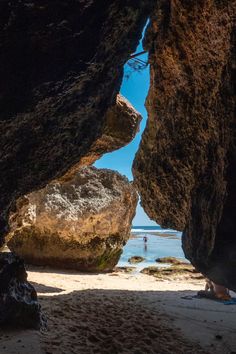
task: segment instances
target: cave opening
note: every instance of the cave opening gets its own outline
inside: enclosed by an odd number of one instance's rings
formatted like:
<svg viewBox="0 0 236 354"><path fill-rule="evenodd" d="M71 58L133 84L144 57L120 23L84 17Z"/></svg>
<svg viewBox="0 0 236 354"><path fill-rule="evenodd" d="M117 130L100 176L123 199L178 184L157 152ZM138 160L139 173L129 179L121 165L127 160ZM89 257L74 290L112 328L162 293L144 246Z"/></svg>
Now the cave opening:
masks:
<svg viewBox="0 0 236 354"><path fill-rule="evenodd" d="M222 271L211 279L235 289L235 253L233 249L235 230L235 158L234 130L231 126L232 98L231 78L232 60L231 1L153 1L152 14L149 1L103 1L71 1L55 2L22 0L17 2L1 1L0 6L4 13L2 25L2 73L3 107L2 136L0 229L9 232L9 251L0 253L0 323L38 329L44 322L39 302L48 318L48 331L39 336L33 331L7 333L0 336L0 353L42 353L85 353L200 353L235 352L235 307L236 299L213 298L214 302L195 295L205 284L205 278L183 259L180 232L162 228L147 217L139 203L130 238L130 221L138 198L132 184L132 165L137 149L143 153L134 162L135 177L146 211L163 225L183 229L189 216L188 202L192 203L190 230L185 231L187 255L198 266L203 263L211 280L210 261ZM110 154L105 154L124 144L126 136L116 136L117 105L113 101L121 78L121 67L130 54L130 62L125 65L121 92L143 116L140 130L132 143ZM147 56L140 43L136 51L132 54L145 21L150 14L152 25L148 43L154 85L150 85L149 68L146 64ZM147 133L140 146L140 138L146 124L147 115L144 104L149 86L152 92ZM217 231L220 208L224 203L226 184L230 197L225 204L222 220ZM226 163L232 164L225 177ZM8 230L5 222L11 210ZM109 113L114 114L109 128ZM28 282L23 260L27 263ZM97 159L96 168L90 166ZM139 181L137 175L140 171L142 175ZM168 194L162 198L161 191ZM114 171L105 171L104 166Z"/></svg>
<svg viewBox="0 0 236 354"><path fill-rule="evenodd" d="M93 164L98 168L106 168L114 170L127 177L129 181L133 181L132 165L141 141L141 137L147 122L147 111L145 105L146 97L147 97L150 84L150 66L148 62L148 53L143 46L143 42L149 21L148 20L142 32L142 37L136 49L124 67L124 73L122 83L120 90L121 95L131 103L135 110L137 110L142 116L138 131L133 140L127 145L115 151L105 154ZM142 271L145 267L157 266L156 259L166 258L166 262L173 257L187 262L182 249L181 240L182 233L178 231L168 228L163 228L154 221L149 218L142 206L139 198L134 219L133 218L131 231L132 236L124 247L119 261L118 266L122 267L126 267L130 266L129 260L133 257L141 257L142 262L135 264L137 271ZM169 263L164 263L165 267ZM148 242L143 241L147 238Z"/></svg>

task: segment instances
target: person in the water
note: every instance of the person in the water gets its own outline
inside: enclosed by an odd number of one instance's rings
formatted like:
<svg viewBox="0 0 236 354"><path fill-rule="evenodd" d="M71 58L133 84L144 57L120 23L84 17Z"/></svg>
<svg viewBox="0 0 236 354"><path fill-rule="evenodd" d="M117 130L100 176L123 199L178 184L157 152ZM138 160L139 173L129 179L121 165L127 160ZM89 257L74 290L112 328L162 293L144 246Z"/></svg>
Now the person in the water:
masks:
<svg viewBox="0 0 236 354"><path fill-rule="evenodd" d="M147 243L148 240L147 236L144 236L143 239L144 243Z"/></svg>
<svg viewBox="0 0 236 354"><path fill-rule="evenodd" d="M147 249L147 242L148 240L147 236L145 236L143 237L144 245L144 250L146 253Z"/></svg>

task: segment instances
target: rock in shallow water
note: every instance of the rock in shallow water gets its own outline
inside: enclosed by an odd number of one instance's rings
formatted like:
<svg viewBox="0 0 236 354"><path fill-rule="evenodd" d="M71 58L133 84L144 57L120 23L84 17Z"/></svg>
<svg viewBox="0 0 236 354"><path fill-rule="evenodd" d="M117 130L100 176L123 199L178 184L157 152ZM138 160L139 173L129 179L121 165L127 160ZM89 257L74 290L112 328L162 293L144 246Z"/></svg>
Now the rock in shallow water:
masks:
<svg viewBox="0 0 236 354"><path fill-rule="evenodd" d="M169 267L164 267L150 266L145 268L141 270L141 273L153 276L159 279L165 280L184 279L204 279L204 276L196 271L196 269L190 264L186 264L182 263L184 264L174 265L174 264Z"/></svg>
<svg viewBox="0 0 236 354"><path fill-rule="evenodd" d="M0 253L0 325L18 326L28 328L34 328L38 329L41 325L45 325L45 320L42 315L37 299L37 294L34 288L27 280L27 274L25 269L23 260L11 253L7 252Z"/></svg>
<svg viewBox="0 0 236 354"><path fill-rule="evenodd" d="M144 257L140 256L133 256L129 258L128 261L131 265L132 264L143 262L145 259Z"/></svg>
<svg viewBox="0 0 236 354"><path fill-rule="evenodd" d="M87 167L80 170L72 179L62 182L51 183L44 189L32 193L18 201L16 212L11 215L10 222L11 231L8 236L9 240L8 244L9 248L28 262L33 264L57 266L89 271L111 271L118 261L123 247L130 235L131 223L135 213L138 198L135 190L127 178L114 171L92 167Z"/></svg>
<svg viewBox="0 0 236 354"><path fill-rule="evenodd" d="M184 265L188 264L187 262L181 259L175 258L177 257L173 257L169 256L171 257L165 257L157 258L156 261L158 263L164 263L178 265Z"/></svg>

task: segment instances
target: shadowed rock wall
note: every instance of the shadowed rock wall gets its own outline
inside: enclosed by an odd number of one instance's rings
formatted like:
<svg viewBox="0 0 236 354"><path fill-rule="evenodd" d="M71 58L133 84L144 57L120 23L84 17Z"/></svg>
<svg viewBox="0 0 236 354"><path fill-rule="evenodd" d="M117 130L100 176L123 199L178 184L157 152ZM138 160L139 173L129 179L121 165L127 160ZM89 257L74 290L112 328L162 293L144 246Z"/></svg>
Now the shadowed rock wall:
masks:
<svg viewBox="0 0 236 354"><path fill-rule="evenodd" d="M124 63L135 49L150 10L150 5L153 1L141 0L103 1L93 0L86 1L76 0L54 1L42 0L32 1L22 0L11 1L3 0L0 4L0 29L1 33L0 42L0 132L1 136L0 147L0 225L1 235L7 231L7 217L10 205L14 204L16 198L33 190L45 186L50 180L61 176L88 154L92 145L103 133L106 109L114 103L122 79Z"/></svg>
<svg viewBox="0 0 236 354"><path fill-rule="evenodd" d="M151 24L146 35L145 45L148 50L151 67L151 83L146 105L149 117L140 148L136 156L133 168L143 207L149 216L163 226L183 230L183 245L186 256L201 271L220 284L224 284L236 290L236 177L235 118L234 114L235 104L235 90L233 86L233 78L235 78L235 58L234 41L235 25L233 19L236 12L236 1L226 0L174 0L172 1L159 1L151 19Z"/></svg>
<svg viewBox="0 0 236 354"><path fill-rule="evenodd" d="M41 313L41 307L38 302L37 294L34 288L27 280L27 275L23 260L8 252L1 252L0 255L0 323L1 327L6 326L11 326L14 328L18 327L39 329L40 327L45 328L47 324L45 316Z"/></svg>

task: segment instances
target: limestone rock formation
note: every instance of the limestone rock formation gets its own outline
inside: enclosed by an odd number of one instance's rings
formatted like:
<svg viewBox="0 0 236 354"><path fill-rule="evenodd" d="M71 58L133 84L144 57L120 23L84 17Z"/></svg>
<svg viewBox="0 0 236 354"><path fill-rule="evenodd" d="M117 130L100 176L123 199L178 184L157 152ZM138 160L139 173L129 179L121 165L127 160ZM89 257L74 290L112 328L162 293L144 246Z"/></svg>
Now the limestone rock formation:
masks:
<svg viewBox="0 0 236 354"><path fill-rule="evenodd" d="M61 182L51 183L43 189L21 198L17 203L17 208L15 213L10 216L10 230L8 246L15 253L30 263L72 268L89 271L111 271L118 261L123 246L129 238L132 220L135 214L137 202L137 193L127 178L114 171L92 167L80 169L72 179Z"/></svg>
<svg viewBox="0 0 236 354"><path fill-rule="evenodd" d="M183 240L185 255L199 270L216 282L236 290L236 182L236 156L235 89L233 82L235 75L235 27L233 19L236 12L236 2L229 0L220 1L212 0L165 1L159 0L151 18L151 22L146 36L145 45L148 51L151 68L151 83L146 105L148 112L148 123L142 138L142 142L133 167L136 184L140 192L142 205L149 216L163 226L184 231Z"/></svg>
<svg viewBox="0 0 236 354"><path fill-rule="evenodd" d="M27 274L25 269L23 260L8 252L2 252L0 255L0 325L10 325L15 327L20 326L26 328L33 328L37 329L46 325L45 319L41 312L40 304L38 304L36 291L32 285L27 280Z"/></svg>
<svg viewBox="0 0 236 354"><path fill-rule="evenodd" d="M153 276L159 279L166 280L175 280L180 279L178 280L184 279L190 281L188 280L204 279L204 276L201 274L190 264L185 263L185 264L174 265L174 264L168 267L164 267L150 266L145 268L141 270L141 273Z"/></svg>
<svg viewBox="0 0 236 354"><path fill-rule="evenodd" d="M135 0L95 0L81 1L17 0L13 1L1 0L0 5L0 75L0 134L0 237L7 231L7 220L9 211L18 197L45 186L48 182L66 174L69 180L80 164L86 164L101 154L104 146L101 142L106 135L106 112L115 102L122 78L124 64L136 47L146 20L151 13L151 19L145 45L148 51L151 68L151 85L146 105L149 113L149 119L134 166L134 171L143 206L150 217L162 225L184 231L183 242L185 253L194 265L213 280L236 290L236 275L235 271L236 247L235 235L236 225L236 179L235 104L235 88L232 83L235 72L235 0Z"/></svg>
<svg viewBox="0 0 236 354"><path fill-rule="evenodd" d="M63 175L62 180L69 177L79 168L83 166L87 166L92 164L98 159L105 153L111 152L120 148L126 145L132 141L136 134L139 130L139 125L142 118L139 112L136 111L129 101L120 94L118 94L116 98L116 102L108 109L105 115L105 120L102 134L100 138L96 139L85 156L81 158L80 162L72 167L67 174Z"/></svg>
<svg viewBox="0 0 236 354"><path fill-rule="evenodd" d="M87 155L94 144L104 134L106 110L114 103L122 80L124 64L135 49L150 11L153 0L120 1L108 0L90 0L86 1L76 0L17 0L13 1L4 0L0 1L0 64L0 132L1 136L0 147L0 235L7 231L7 221L9 209L18 197L45 186L50 180L60 177Z"/></svg>
<svg viewBox="0 0 236 354"><path fill-rule="evenodd" d="M165 257L157 258L155 261L158 263L170 264L175 265L184 265L188 264L185 260L176 258L177 257L173 257L169 256L170 257Z"/></svg>

